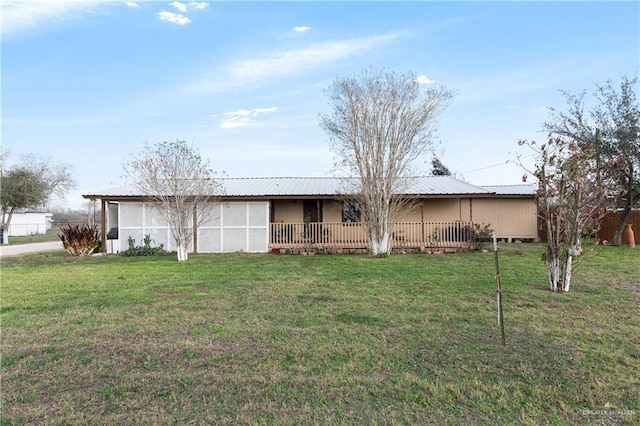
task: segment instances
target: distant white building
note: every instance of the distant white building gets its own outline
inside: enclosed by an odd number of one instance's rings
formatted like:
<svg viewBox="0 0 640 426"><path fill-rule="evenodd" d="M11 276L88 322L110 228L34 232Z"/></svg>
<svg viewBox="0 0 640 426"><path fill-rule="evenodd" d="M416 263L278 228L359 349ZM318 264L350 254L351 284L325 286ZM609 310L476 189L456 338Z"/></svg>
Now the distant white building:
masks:
<svg viewBox="0 0 640 426"><path fill-rule="evenodd" d="M44 234L51 228L52 220L52 213L33 211L18 211L13 213L8 229L9 230L5 230L10 237L40 234Z"/></svg>

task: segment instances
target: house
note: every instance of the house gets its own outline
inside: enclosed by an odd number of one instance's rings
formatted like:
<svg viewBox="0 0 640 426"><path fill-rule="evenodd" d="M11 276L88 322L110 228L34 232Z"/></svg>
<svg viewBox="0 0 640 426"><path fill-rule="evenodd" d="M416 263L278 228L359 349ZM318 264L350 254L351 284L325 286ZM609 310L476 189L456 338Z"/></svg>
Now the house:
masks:
<svg viewBox="0 0 640 426"><path fill-rule="evenodd" d="M51 228L52 218L52 213L30 210L20 210L18 211L14 211L11 217L7 232L10 237L44 234Z"/></svg>
<svg viewBox="0 0 640 426"><path fill-rule="evenodd" d="M367 245L365 229L359 219L358 207L344 197L348 183L344 178L228 178L219 180L224 189L207 218L198 226L190 252L267 252L274 249L326 248L331 249L365 249ZM474 223L491 225L500 239L537 239L536 205L534 198L535 187L527 185L478 187L449 176L411 178L411 183L404 195L412 199L412 206L392 229L393 246L397 248L414 249L466 247L469 243L466 228ZM87 199L101 200L103 215L103 246L108 254L126 250L129 236L139 242L147 235L169 250L175 249L167 223L148 195L136 193L131 187L121 187L82 196Z"/></svg>

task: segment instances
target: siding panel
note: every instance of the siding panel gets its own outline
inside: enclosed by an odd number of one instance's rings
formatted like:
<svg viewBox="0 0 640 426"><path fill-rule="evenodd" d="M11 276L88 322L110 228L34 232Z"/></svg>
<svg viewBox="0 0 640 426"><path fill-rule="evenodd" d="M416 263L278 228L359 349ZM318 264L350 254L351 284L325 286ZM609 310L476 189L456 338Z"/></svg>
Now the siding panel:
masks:
<svg viewBox="0 0 640 426"><path fill-rule="evenodd" d="M473 200L473 215L472 219L475 223L484 224L489 224L492 229L494 229L498 238L516 238L537 239L537 225L536 204L533 199L521 198L498 198L496 199L477 199Z"/></svg>

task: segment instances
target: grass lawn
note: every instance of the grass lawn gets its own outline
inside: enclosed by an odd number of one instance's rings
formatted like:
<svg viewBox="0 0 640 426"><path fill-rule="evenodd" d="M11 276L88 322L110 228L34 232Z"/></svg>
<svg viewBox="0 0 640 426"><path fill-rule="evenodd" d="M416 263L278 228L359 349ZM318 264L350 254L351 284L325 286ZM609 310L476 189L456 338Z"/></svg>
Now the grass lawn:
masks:
<svg viewBox="0 0 640 426"><path fill-rule="evenodd" d="M1 274L2 338L2 424L356 424L640 424L640 249L600 247L576 268L571 293L562 295L548 292L544 265L540 260L542 245L502 245L500 255L504 293L507 345L503 348L496 319L493 253L401 255L375 260L353 255L288 256L236 254L191 256L189 262L177 264L175 257L133 258L110 256L76 259L59 252L3 258Z"/></svg>
<svg viewBox="0 0 640 426"><path fill-rule="evenodd" d="M18 245L23 244L45 242L56 241L60 241L60 238L58 236L61 232L58 226L50 228L52 229L47 230L45 234L30 235L24 236L15 236L9 237L9 245Z"/></svg>

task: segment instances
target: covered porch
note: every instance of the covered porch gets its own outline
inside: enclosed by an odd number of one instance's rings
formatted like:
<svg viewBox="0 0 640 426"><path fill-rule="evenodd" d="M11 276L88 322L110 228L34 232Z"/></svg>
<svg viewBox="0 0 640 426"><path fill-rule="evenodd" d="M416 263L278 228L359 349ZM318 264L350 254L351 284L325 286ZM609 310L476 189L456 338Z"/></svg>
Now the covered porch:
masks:
<svg viewBox="0 0 640 426"><path fill-rule="evenodd" d="M332 251L341 250L367 250L368 244L364 223L324 222L310 222L308 223L270 223L269 250L286 249L296 250L305 249L323 249ZM474 225L472 221L444 221L442 222L403 222L392 225L391 230L392 245L394 249L400 249L421 251L450 249L459 250L470 250L472 246L469 229Z"/></svg>

